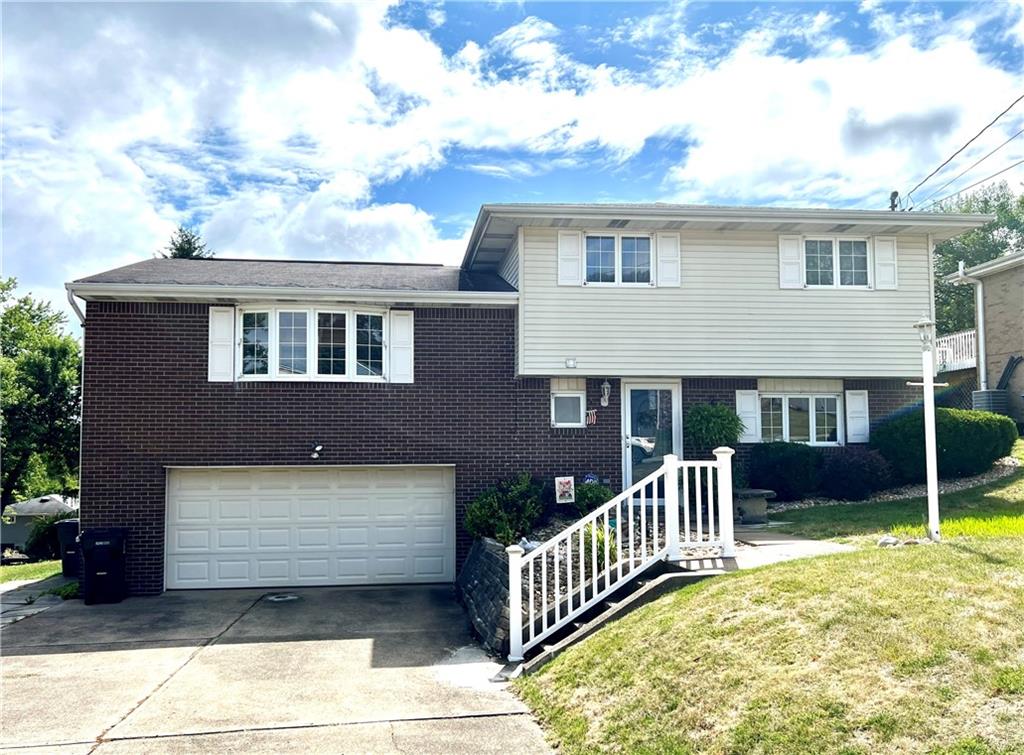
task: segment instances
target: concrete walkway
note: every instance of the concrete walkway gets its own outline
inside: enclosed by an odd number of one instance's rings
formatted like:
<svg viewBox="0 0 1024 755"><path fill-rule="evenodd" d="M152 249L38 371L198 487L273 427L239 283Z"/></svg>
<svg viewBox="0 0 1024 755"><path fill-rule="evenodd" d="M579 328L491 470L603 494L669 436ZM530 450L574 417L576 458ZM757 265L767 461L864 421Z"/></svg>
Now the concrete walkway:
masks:
<svg viewBox="0 0 1024 755"><path fill-rule="evenodd" d="M0 585L0 631L16 622L46 610L62 603L62 598L54 595L42 595L48 590L62 586L73 580L58 575L41 580L16 581Z"/></svg>
<svg viewBox="0 0 1024 755"><path fill-rule="evenodd" d="M832 542L815 540L793 535L785 534L766 526L744 526L738 525L735 529L735 539L751 547L739 547L736 552L736 564L739 569L748 569L795 559L832 554L854 550L853 546Z"/></svg>
<svg viewBox="0 0 1024 755"><path fill-rule="evenodd" d="M383 588L307 588L287 591L297 599L271 602L265 590L182 591L110 605L88 606L73 600L14 624L3 632L2 717L0 721L0 750L6 753L89 753L238 752L297 753L338 752L425 753L548 752L542 733L523 703L502 685L488 681L502 667L474 644L464 613L455 602L451 585Z"/></svg>

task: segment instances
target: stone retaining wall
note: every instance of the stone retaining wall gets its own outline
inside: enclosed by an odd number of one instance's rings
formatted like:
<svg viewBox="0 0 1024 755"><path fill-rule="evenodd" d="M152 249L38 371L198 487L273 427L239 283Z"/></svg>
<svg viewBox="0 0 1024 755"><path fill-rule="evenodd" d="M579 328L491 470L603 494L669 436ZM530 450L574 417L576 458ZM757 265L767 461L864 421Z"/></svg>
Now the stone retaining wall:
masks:
<svg viewBox="0 0 1024 755"><path fill-rule="evenodd" d="M457 579L457 594L461 603L465 606L471 623L482 644L489 650L505 658L509 652L508 561L504 546L490 538L479 538L473 543Z"/></svg>

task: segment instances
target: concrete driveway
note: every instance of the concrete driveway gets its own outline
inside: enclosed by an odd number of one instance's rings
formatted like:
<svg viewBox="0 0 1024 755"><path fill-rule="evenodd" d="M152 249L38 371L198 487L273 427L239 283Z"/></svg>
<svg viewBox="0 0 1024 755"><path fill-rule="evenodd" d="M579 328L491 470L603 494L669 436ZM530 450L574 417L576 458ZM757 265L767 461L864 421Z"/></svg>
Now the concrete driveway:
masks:
<svg viewBox="0 0 1024 755"><path fill-rule="evenodd" d="M313 588L288 591L299 599L273 603L265 590L187 591L93 607L73 600L7 627L2 634L2 715L0 744L5 752L89 753L192 752L541 752L547 750L541 732L522 703L501 685L489 681L500 665L476 647L450 586L381 588Z"/></svg>

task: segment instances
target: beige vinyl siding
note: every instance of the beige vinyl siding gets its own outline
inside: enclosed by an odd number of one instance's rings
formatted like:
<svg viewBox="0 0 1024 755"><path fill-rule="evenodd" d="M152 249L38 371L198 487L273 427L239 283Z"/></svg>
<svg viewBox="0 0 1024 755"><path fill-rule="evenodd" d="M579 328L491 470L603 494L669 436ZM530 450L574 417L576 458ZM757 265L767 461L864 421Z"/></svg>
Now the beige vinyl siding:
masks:
<svg viewBox="0 0 1024 755"><path fill-rule="evenodd" d="M725 231L682 231L681 287L573 287L556 285L556 229L525 228L521 293L521 373L526 375L701 376L852 377L905 377L920 371L920 342L912 324L930 309L927 241L925 236L898 237L898 286L897 290L780 289L777 233ZM565 359L576 358L577 369L565 368Z"/></svg>
<svg viewBox="0 0 1024 755"><path fill-rule="evenodd" d="M514 242L512 246L506 254L501 263L498 269L498 275L512 286L518 289L519 277L519 253L517 244Z"/></svg>

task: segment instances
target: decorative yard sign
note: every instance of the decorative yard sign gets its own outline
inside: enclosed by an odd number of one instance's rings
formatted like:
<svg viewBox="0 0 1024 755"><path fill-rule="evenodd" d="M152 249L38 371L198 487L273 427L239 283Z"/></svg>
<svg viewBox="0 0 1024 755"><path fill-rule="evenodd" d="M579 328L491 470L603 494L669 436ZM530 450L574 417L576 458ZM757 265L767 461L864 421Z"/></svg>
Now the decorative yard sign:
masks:
<svg viewBox="0 0 1024 755"><path fill-rule="evenodd" d="M555 478L555 488L556 502L560 504L569 504L575 502L575 486L574 477L569 476Z"/></svg>

